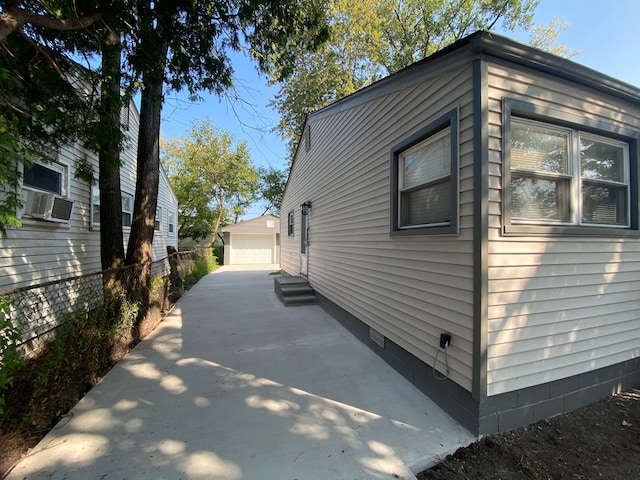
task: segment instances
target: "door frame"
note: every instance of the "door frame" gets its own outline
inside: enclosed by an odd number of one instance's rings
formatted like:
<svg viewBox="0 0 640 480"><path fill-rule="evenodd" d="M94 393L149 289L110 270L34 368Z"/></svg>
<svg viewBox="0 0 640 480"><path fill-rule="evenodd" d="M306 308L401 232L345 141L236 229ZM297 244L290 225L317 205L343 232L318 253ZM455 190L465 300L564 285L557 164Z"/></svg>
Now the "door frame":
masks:
<svg viewBox="0 0 640 480"><path fill-rule="evenodd" d="M309 256L309 221L311 205L311 201L307 201L301 205L301 233L300 256L300 274L306 277L308 276Z"/></svg>

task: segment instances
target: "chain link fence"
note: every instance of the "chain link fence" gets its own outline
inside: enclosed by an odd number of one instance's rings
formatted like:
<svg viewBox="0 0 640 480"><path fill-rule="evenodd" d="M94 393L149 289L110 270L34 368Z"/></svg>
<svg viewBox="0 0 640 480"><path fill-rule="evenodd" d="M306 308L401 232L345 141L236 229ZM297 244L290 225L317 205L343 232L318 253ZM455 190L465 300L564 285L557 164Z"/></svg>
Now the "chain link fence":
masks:
<svg viewBox="0 0 640 480"><path fill-rule="evenodd" d="M189 275L193 270L198 252L177 252L162 259L146 265L134 265L112 270L76 276L11 290L0 291L0 302L4 307L4 313L12 325L20 330L22 339L18 346L25 352L36 352L55 329L77 314L86 314L104 305L104 281L115 272L125 285L132 285L136 282L145 266L149 266L152 278L161 278L165 286L171 272L170 261L171 257L179 259L182 271L182 276Z"/></svg>

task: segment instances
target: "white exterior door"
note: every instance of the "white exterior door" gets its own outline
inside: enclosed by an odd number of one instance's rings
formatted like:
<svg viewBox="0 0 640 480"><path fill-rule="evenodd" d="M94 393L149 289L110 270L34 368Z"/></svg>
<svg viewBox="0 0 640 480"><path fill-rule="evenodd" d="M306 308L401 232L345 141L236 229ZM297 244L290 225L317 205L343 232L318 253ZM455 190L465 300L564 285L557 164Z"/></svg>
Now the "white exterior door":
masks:
<svg viewBox="0 0 640 480"><path fill-rule="evenodd" d="M275 236L270 234L233 234L231 238L231 243L232 247L230 259L230 264L270 264L275 262Z"/></svg>
<svg viewBox="0 0 640 480"><path fill-rule="evenodd" d="M301 228L300 271L301 275L308 276L308 267L309 245L308 237L309 223L309 218L308 209L302 206L301 213Z"/></svg>

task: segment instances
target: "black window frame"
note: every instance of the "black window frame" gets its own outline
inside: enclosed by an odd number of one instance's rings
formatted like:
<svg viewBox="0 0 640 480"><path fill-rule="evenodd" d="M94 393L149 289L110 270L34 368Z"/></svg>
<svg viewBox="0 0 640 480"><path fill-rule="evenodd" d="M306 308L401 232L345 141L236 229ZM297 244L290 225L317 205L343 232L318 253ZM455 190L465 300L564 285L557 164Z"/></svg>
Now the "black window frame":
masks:
<svg viewBox="0 0 640 480"><path fill-rule="evenodd" d="M459 166L459 140L458 109L456 108L443 115L392 147L390 153L390 202L391 217L390 236L429 235L456 235L459 231L459 178L458 174ZM447 225L440 224L429 224L401 227L400 222L401 215L400 208L400 176L399 167L401 154L418 144L449 128L450 130L450 146L451 150L450 159L450 219Z"/></svg>
<svg viewBox="0 0 640 480"><path fill-rule="evenodd" d="M502 149L502 233L507 236L577 236L636 237L640 236L639 225L639 205L638 201L639 185L640 158L638 150L639 132L632 129L592 118L567 113L563 114L559 111L514 98L505 97L502 101L503 138ZM522 119L547 124L551 127L564 128L624 143L628 145L629 189L629 226L580 224L520 223L511 219L511 131L512 119Z"/></svg>
<svg viewBox="0 0 640 480"><path fill-rule="evenodd" d="M293 210L288 213L288 219L287 223L288 227L288 236L293 237L294 235L294 220L295 222L294 216L294 212Z"/></svg>

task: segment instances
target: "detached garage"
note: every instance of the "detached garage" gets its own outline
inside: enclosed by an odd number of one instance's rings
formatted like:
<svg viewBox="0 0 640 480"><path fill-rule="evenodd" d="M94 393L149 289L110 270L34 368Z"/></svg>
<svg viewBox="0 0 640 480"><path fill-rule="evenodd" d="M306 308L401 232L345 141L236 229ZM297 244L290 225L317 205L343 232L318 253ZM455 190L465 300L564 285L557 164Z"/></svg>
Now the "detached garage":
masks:
<svg viewBox="0 0 640 480"><path fill-rule="evenodd" d="M257 264L280 264L280 241L279 237L280 223L279 218L273 215L267 215L237 223L223 228L224 240L224 265Z"/></svg>

